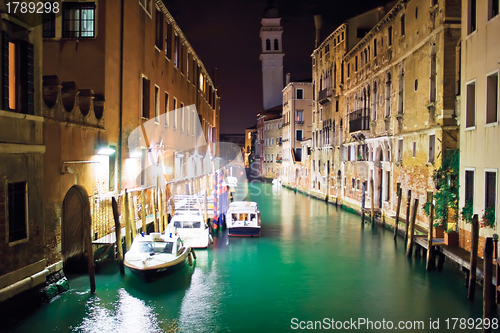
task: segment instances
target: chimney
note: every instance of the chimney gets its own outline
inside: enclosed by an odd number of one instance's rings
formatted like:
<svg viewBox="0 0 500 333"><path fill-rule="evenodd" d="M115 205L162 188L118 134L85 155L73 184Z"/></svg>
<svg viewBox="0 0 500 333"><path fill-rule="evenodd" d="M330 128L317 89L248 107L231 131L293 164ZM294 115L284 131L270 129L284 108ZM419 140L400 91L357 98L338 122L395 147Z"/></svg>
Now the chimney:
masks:
<svg viewBox="0 0 500 333"><path fill-rule="evenodd" d="M290 82L290 73L287 73L286 76L286 82L285 86L287 86Z"/></svg>
<svg viewBox="0 0 500 333"><path fill-rule="evenodd" d="M315 26L316 30L316 34L315 47L316 49L321 43L321 39L322 21L322 16L320 15L315 15L314 18Z"/></svg>

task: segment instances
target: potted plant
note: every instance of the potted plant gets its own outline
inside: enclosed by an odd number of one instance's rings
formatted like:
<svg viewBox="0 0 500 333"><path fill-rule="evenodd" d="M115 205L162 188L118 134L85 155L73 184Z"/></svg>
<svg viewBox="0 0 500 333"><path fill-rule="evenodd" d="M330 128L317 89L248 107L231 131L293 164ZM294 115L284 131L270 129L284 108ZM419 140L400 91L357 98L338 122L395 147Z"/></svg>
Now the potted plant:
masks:
<svg viewBox="0 0 500 333"><path fill-rule="evenodd" d="M459 240L459 235L457 231L456 230L456 223L449 223L446 231L444 234L444 243L449 246L458 246Z"/></svg>
<svg viewBox="0 0 500 333"><path fill-rule="evenodd" d="M487 227L494 228L495 222L495 211L494 207L487 207L484 211L481 222L480 223L481 227Z"/></svg>
<svg viewBox="0 0 500 333"><path fill-rule="evenodd" d="M433 238L444 238L445 226L442 221L438 221L433 224Z"/></svg>

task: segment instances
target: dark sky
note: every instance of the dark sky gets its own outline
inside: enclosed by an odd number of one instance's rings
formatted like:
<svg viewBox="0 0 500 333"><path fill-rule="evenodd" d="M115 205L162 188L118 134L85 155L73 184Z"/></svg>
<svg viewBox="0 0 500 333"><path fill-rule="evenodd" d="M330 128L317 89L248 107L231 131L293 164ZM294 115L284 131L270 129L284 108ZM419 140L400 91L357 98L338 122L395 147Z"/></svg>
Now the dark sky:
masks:
<svg viewBox="0 0 500 333"><path fill-rule="evenodd" d="M167 7L181 28L214 80L213 69L217 68L218 83L221 100L221 133L244 133L244 129L255 124L257 114L262 111L262 83L260 55L260 31L262 15L269 2L265 0L164 0ZM314 49L315 31L313 15L323 14L323 37L327 36L346 19L388 2L377 0L276 0L272 3L279 10L283 28L284 74L291 73L291 81L307 79L312 77L310 55Z"/></svg>

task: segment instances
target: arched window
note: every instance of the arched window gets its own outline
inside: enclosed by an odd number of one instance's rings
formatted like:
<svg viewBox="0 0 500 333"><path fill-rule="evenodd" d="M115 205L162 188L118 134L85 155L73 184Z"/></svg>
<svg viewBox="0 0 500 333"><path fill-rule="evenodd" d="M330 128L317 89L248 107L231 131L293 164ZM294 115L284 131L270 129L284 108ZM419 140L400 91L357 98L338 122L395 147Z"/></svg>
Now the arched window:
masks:
<svg viewBox="0 0 500 333"><path fill-rule="evenodd" d="M271 43L270 39L266 39L266 50L271 50Z"/></svg>
<svg viewBox="0 0 500 333"><path fill-rule="evenodd" d="M274 50L279 50L279 44L278 39L274 39Z"/></svg>
<svg viewBox="0 0 500 333"><path fill-rule="evenodd" d="M373 86L373 94L372 117L372 121L375 121L377 116L377 83L378 82L374 81Z"/></svg>
<svg viewBox="0 0 500 333"><path fill-rule="evenodd" d="M389 73L387 73L386 90L386 102L385 100L386 105L385 110L386 110L385 115L386 117L390 116L390 104L391 86L391 74Z"/></svg>

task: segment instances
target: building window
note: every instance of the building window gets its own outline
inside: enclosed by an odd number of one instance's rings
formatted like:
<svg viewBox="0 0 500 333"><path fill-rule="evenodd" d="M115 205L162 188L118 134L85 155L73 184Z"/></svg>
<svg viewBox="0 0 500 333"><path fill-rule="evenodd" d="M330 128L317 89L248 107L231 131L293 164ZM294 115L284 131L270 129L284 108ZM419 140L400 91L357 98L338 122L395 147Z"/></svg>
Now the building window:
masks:
<svg viewBox="0 0 500 333"><path fill-rule="evenodd" d="M303 89L297 89L296 96L297 94L297 99L303 99Z"/></svg>
<svg viewBox="0 0 500 333"><path fill-rule="evenodd" d="M390 116L390 104L391 86L391 74L389 73L387 73L386 89L385 114L386 117Z"/></svg>
<svg viewBox="0 0 500 333"><path fill-rule="evenodd" d="M470 201L472 205L473 204L474 196L474 170L466 170L465 173L465 202Z"/></svg>
<svg viewBox="0 0 500 333"><path fill-rule="evenodd" d="M398 151L397 158L398 162L401 162L403 158L403 139L399 139L398 142Z"/></svg>
<svg viewBox="0 0 500 333"><path fill-rule="evenodd" d="M476 30L476 24L477 20L476 13L476 0L468 0L467 5L468 5L467 12L467 34L470 34Z"/></svg>
<svg viewBox="0 0 500 333"><path fill-rule="evenodd" d="M149 118L150 114L150 80L149 80L145 77L142 78L143 83L142 100L142 117L145 118Z"/></svg>
<svg viewBox="0 0 500 333"><path fill-rule="evenodd" d="M274 50L279 50L279 43L278 39L274 39Z"/></svg>
<svg viewBox="0 0 500 333"><path fill-rule="evenodd" d="M373 88L372 107L372 121L375 121L377 117L377 102L378 98L377 93L377 83L376 80L373 84Z"/></svg>
<svg viewBox="0 0 500 333"><path fill-rule="evenodd" d="M496 172L494 171L487 172L485 174L485 208L492 208L494 212L495 216L496 214Z"/></svg>
<svg viewBox="0 0 500 333"><path fill-rule="evenodd" d="M166 91L165 93L165 97L164 112L164 124L165 126L169 126L169 115L168 111L169 99L169 95Z"/></svg>
<svg viewBox="0 0 500 333"><path fill-rule="evenodd" d="M159 123L159 116L160 104L159 87L155 85L155 105L155 109L154 111L155 115L154 114L155 119L155 123Z"/></svg>
<svg viewBox="0 0 500 333"><path fill-rule="evenodd" d="M405 34L405 14L402 14L400 21L401 36L404 36Z"/></svg>
<svg viewBox="0 0 500 333"><path fill-rule="evenodd" d="M488 0L488 19L492 19L494 17L499 14L499 4L500 0Z"/></svg>
<svg viewBox="0 0 500 333"><path fill-rule="evenodd" d="M430 70L430 102L432 103L436 102L437 94L437 83L436 85L437 77L437 65L435 47L433 44L431 55Z"/></svg>
<svg viewBox="0 0 500 333"><path fill-rule="evenodd" d="M336 100L336 112L340 111L339 110L339 100Z"/></svg>
<svg viewBox="0 0 500 333"><path fill-rule="evenodd" d="M358 57L356 54L355 59L355 70L357 73L358 69Z"/></svg>
<svg viewBox="0 0 500 333"><path fill-rule="evenodd" d="M9 243L15 242L24 239L28 237L27 226L28 217L27 200L28 196L27 189L27 182L18 182L16 183L8 183L8 216L7 216L9 228Z"/></svg>
<svg viewBox="0 0 500 333"><path fill-rule="evenodd" d="M416 156L416 142L413 142L413 155L412 155L414 159Z"/></svg>
<svg viewBox="0 0 500 333"><path fill-rule="evenodd" d="M55 36L55 24L56 14L52 12L50 13L45 13L45 11L42 15L43 36L45 38L54 38Z"/></svg>
<svg viewBox="0 0 500 333"><path fill-rule="evenodd" d="M163 27L164 17L163 13L159 10L156 11L155 30L155 44L157 48L161 50L163 42Z"/></svg>
<svg viewBox="0 0 500 333"><path fill-rule="evenodd" d="M298 141L302 141L303 139L303 130L296 130L296 140Z"/></svg>
<svg viewBox="0 0 500 333"><path fill-rule="evenodd" d="M63 10L63 23L62 38L91 38L95 37L95 3L71 2L62 2Z"/></svg>
<svg viewBox="0 0 500 333"><path fill-rule="evenodd" d="M498 120L498 107L499 101L498 97L499 81L499 76L498 72L488 76L487 79L487 95L486 118L486 123L496 123Z"/></svg>
<svg viewBox="0 0 500 333"><path fill-rule="evenodd" d="M404 72L402 68L399 75L399 85L398 104L398 113L401 114L403 113L404 109Z"/></svg>
<svg viewBox="0 0 500 333"><path fill-rule="evenodd" d="M177 69L179 66L179 62L180 42L179 37L176 33L174 39L174 65Z"/></svg>
<svg viewBox="0 0 500 333"><path fill-rule="evenodd" d="M173 124L173 128L176 129L177 127L177 115L178 117L177 112L178 114L177 105L177 101L175 97L173 99L173 107L174 115Z"/></svg>
<svg viewBox="0 0 500 333"><path fill-rule="evenodd" d="M270 39L266 39L266 50L271 50L271 43Z"/></svg>
<svg viewBox="0 0 500 333"><path fill-rule="evenodd" d="M391 46L392 44L392 35L393 29L391 25L388 29L388 45Z"/></svg>
<svg viewBox="0 0 500 333"><path fill-rule="evenodd" d="M181 43L180 46L180 56L179 54L180 67L181 73L184 74L185 72L185 66L184 57L185 49L185 45Z"/></svg>
<svg viewBox="0 0 500 333"><path fill-rule="evenodd" d="M303 114L303 110L297 110L296 113L296 121L299 123L303 123L304 121Z"/></svg>
<svg viewBox="0 0 500 333"><path fill-rule="evenodd" d="M385 201L388 202L390 201L390 171L386 171L385 192Z"/></svg>
<svg viewBox="0 0 500 333"><path fill-rule="evenodd" d="M468 84L467 83L466 92L466 128L475 126L476 101L476 96L475 81Z"/></svg>
<svg viewBox="0 0 500 333"><path fill-rule="evenodd" d="M140 5L141 5L148 14L151 15L152 11L152 0L139 0Z"/></svg>
<svg viewBox="0 0 500 333"><path fill-rule="evenodd" d="M167 29L165 37L165 47L166 57L169 59L171 59L172 55L172 36L173 28L171 24L167 23Z"/></svg>
<svg viewBox="0 0 500 333"><path fill-rule="evenodd" d="M180 126L179 126L181 131L184 131L184 123L185 119L184 118L184 104L182 103L180 103L179 114L179 120Z"/></svg>
<svg viewBox="0 0 500 333"><path fill-rule="evenodd" d="M428 161L432 163L435 161L435 135L429 135L429 146L428 157Z"/></svg>

